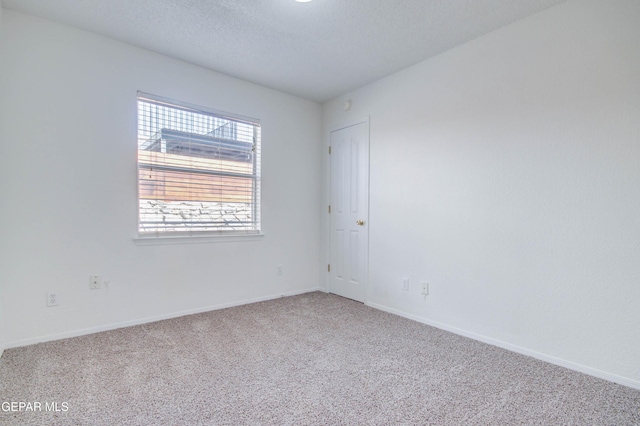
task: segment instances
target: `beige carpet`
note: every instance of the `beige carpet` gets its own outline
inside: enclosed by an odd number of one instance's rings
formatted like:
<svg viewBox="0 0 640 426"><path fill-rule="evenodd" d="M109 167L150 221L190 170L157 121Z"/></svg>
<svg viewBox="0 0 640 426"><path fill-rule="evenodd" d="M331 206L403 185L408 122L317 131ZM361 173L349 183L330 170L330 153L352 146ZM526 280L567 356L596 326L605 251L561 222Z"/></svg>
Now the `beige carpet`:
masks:
<svg viewBox="0 0 640 426"><path fill-rule="evenodd" d="M437 425L640 425L640 392L394 316L333 295L313 293L5 351L0 363L0 393L2 402L41 402L41 411L0 412L0 424L25 425L306 425L310 424ZM51 411L55 402L59 411Z"/></svg>

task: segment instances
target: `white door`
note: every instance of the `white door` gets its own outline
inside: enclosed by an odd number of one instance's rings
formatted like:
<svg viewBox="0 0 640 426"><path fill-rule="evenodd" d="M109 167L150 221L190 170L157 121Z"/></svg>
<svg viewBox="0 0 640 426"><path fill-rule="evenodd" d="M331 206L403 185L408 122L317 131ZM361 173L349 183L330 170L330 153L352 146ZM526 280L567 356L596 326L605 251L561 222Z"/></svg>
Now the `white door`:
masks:
<svg viewBox="0 0 640 426"><path fill-rule="evenodd" d="M333 131L330 136L330 217L331 231L330 240L329 291L348 298L364 302L368 268L368 225L369 185L369 125L367 121Z"/></svg>

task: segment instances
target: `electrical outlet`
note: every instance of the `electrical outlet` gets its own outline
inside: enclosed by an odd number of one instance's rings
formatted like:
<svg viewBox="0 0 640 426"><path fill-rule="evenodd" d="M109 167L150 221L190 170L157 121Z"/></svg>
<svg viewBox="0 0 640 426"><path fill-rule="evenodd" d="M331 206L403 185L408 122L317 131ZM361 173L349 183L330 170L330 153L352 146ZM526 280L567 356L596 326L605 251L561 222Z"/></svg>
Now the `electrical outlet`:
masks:
<svg viewBox="0 0 640 426"><path fill-rule="evenodd" d="M420 293L426 296L429 294L429 286L428 282L421 282L421 285L422 293Z"/></svg>
<svg viewBox="0 0 640 426"><path fill-rule="evenodd" d="M47 296L46 303L48 307L58 306L59 302L57 293L47 293Z"/></svg>
<svg viewBox="0 0 640 426"><path fill-rule="evenodd" d="M99 276L97 275L91 275L90 278L90 289L100 289L100 283Z"/></svg>
<svg viewBox="0 0 640 426"><path fill-rule="evenodd" d="M409 289L409 278L404 278L402 281L402 290L404 291L408 291Z"/></svg>

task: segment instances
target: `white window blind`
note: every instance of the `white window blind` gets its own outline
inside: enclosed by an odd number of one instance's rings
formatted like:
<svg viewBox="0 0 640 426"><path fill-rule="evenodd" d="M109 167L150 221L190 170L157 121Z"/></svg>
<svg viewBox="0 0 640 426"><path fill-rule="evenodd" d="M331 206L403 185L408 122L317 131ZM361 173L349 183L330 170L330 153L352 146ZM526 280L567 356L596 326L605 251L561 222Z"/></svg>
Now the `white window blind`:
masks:
<svg viewBox="0 0 640 426"><path fill-rule="evenodd" d="M139 233L143 236L210 234L259 233L260 227L260 124L258 120L241 117L138 92L138 183L139 205Z"/></svg>

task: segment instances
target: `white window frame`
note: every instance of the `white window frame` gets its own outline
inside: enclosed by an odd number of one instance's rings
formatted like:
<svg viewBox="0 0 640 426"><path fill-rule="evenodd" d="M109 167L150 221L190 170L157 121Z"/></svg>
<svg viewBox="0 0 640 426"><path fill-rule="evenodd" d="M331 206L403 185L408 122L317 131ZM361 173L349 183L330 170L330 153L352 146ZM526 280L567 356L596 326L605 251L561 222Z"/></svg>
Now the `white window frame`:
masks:
<svg viewBox="0 0 640 426"><path fill-rule="evenodd" d="M137 120L138 140L137 145L138 233L135 241L144 243L152 241L170 243L240 240L244 241L261 235L261 213L260 209L261 185L261 129L260 120L137 91ZM192 177L198 184L206 176L216 181L217 194L228 194L235 186L219 182L238 180L244 182L243 203L234 203L242 206L239 214L233 213L234 221L225 218L232 203L224 200L215 201L214 190L202 190L202 200L198 200L198 185L192 185ZM158 195L149 195L149 181L164 188L172 185L169 178L164 178L171 173L180 173L182 177L190 176L188 185L181 180L181 188L185 185L189 186L190 200L184 202L164 199L158 200ZM198 122L198 131L182 128L188 120L196 120L196 118L231 123L231 130L221 134L211 133L199 134L202 128ZM159 220L160 213L151 211L149 206L157 201L170 205L172 218L165 223ZM170 134L175 148L177 138L184 140L189 152L194 154L184 155L181 141L177 153L168 151L169 145L164 138L164 134ZM161 107L164 112L169 111L182 115L182 121L168 122L165 114L157 118L150 115L154 110L158 115ZM170 156L174 160L178 156L191 164L191 158L196 165L207 162L206 168L186 165L178 167L165 159ZM249 159L238 160L228 156L235 155L240 145ZM215 212L216 219L201 217L202 211ZM216 159L207 158L203 145L208 152L218 152ZM151 132L156 132L154 141L145 139ZM176 221L176 208L182 218L183 222ZM147 115L142 113L142 104L145 104ZM237 128L241 129L242 137L237 136ZM240 165L237 170L233 168L234 163ZM252 146L249 140L252 131ZM220 163L219 168L213 163Z"/></svg>

